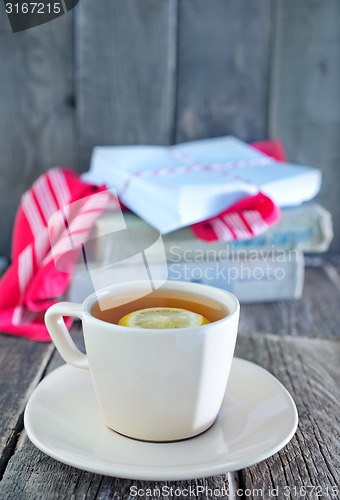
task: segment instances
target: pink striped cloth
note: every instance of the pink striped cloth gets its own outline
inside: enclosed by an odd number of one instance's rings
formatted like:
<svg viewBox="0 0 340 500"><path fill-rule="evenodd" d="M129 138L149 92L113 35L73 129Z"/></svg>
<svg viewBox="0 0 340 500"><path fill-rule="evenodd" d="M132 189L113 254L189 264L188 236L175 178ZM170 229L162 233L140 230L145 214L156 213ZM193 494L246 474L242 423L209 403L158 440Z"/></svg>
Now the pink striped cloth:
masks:
<svg viewBox="0 0 340 500"><path fill-rule="evenodd" d="M267 196L260 192L258 194L244 198L216 216L210 219L191 226L192 230L197 237L206 241L212 242L216 240L230 242L234 240L248 240L266 231L268 227L276 222L280 219L280 208Z"/></svg>
<svg viewBox="0 0 340 500"><path fill-rule="evenodd" d="M191 226L193 233L199 238L211 242L219 240L229 242L236 240L248 240L266 231L268 227L280 220L281 212L279 207L267 196L261 192L253 196L249 196L241 200L216 216ZM282 142L277 139L271 139L250 144L252 147L279 161L286 161L286 157ZM237 179L237 174L233 173L233 177Z"/></svg>
<svg viewBox="0 0 340 500"><path fill-rule="evenodd" d="M44 315L47 308L58 300L67 288L72 276L72 267L97 218L108 205L112 200L105 186L98 187L80 180L78 174L67 168L54 168L43 174L23 196L17 213L12 240L12 263L0 282L0 331L38 341L51 341L44 323ZM208 241L221 240L247 239L262 232L279 218L281 212L268 197L260 193L255 196L243 199L216 217L192 226L194 233L199 237ZM284 160L284 153L279 141L264 141L253 146L278 160ZM57 214L59 215L49 233L48 220ZM72 323L72 318L68 318L68 325ZM53 248L52 252L50 238L52 238ZM59 267L58 258L62 263ZM117 209L120 204L116 201Z"/></svg>
<svg viewBox="0 0 340 500"><path fill-rule="evenodd" d="M198 238L211 242L216 240L230 242L234 240L245 240L250 239L266 231L268 227L280 220L281 212L279 207L268 196L261 192L262 187L251 181L247 181L237 172L244 167L267 165L273 164L273 158L277 161L287 161L281 140L275 138L255 143L249 144L267 155L260 158L237 160L213 164L202 163L173 146L168 148L168 152L180 161L181 165L167 168L160 167L156 169L136 171L128 178L120 191L120 197L125 192L134 178L162 176L170 176L174 174L197 172L207 172L217 173L221 176L226 176L242 183L248 182L257 188L258 194L251 196L247 196L214 217L192 225L192 230Z"/></svg>
<svg viewBox="0 0 340 500"><path fill-rule="evenodd" d="M80 251L80 242L85 241L96 219L105 208L108 201L108 193L105 187L94 186L80 180L78 174L68 168L55 168L42 175L22 197L15 221L12 242L12 263L0 282L0 331L40 341L51 341L44 323L44 314L47 308L58 300L68 287L72 274L63 272L56 268L51 249L48 227L49 218L63 208L78 200L84 200L84 203L76 204L77 213L71 214L70 225L55 227L54 242L64 248L63 242L70 242L70 233L79 244L74 246L73 257ZM91 195L95 193L102 193L98 203L98 194L96 204L91 203ZM73 319L68 318L69 325Z"/></svg>

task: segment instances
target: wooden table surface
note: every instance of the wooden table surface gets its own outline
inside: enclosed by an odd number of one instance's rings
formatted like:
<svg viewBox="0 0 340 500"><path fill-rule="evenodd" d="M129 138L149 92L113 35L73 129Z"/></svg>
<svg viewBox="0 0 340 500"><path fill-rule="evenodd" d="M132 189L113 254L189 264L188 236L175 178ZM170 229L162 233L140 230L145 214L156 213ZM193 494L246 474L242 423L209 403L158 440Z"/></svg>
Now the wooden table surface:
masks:
<svg viewBox="0 0 340 500"><path fill-rule="evenodd" d="M79 470L56 461L35 448L26 435L23 423L23 413L29 396L42 378L63 363L52 344L35 342L0 334L0 499L100 499L165 498L157 493L167 486L168 498L185 498L192 497L208 499L223 497L225 490L229 491L229 498L311 498L340 499L340 441L339 437L340 365L340 261L332 259L319 266L307 266L303 297L299 301L249 305L242 305L236 355L261 365L281 381L291 394L296 403L299 415L298 429L291 441L280 451L266 460L245 469L213 477L186 481L153 482L104 476ZM81 335L78 327L74 326L73 337L79 341Z"/></svg>

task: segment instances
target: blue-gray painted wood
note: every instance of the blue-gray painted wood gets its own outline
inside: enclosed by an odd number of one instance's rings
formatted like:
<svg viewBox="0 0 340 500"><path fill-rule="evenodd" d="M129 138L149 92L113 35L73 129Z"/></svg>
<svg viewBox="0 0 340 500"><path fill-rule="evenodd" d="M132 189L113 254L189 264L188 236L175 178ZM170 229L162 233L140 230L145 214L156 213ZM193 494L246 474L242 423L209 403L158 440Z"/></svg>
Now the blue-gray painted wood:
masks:
<svg viewBox="0 0 340 500"><path fill-rule="evenodd" d="M173 125L175 85L177 1L171 0L138 0L102 0L98 3L91 0L82 0L77 8L76 33L76 66L77 118L81 156L81 170L88 170L92 148L97 145L142 144L169 144Z"/></svg>
<svg viewBox="0 0 340 500"><path fill-rule="evenodd" d="M340 210L338 200L340 149L340 29L340 5L339 1L295 0L148 0L82 0L72 12L39 27L13 34L0 2L0 254L9 255L14 216L22 194L40 173L55 165L69 165L82 172L88 168L93 146L107 144L167 144L230 133L248 141L279 135L284 140L290 160L322 168L324 181L318 200L333 213L336 236L331 250L340 252Z"/></svg>
<svg viewBox="0 0 340 500"><path fill-rule="evenodd" d="M73 165L76 161L74 126L74 109L70 103L73 91L73 79L72 12L47 24L31 29L13 34L4 10L4 5L1 1L0 6L0 232L0 255L9 255L13 220L22 194L40 174L55 165Z"/></svg>
<svg viewBox="0 0 340 500"><path fill-rule="evenodd" d="M269 67L271 20L271 0L230 0L226 1L187 0L179 3L178 57L176 142L231 134L247 141L259 140L267 137L267 125L269 86Z"/></svg>
<svg viewBox="0 0 340 500"><path fill-rule="evenodd" d="M282 137L291 161L320 168L323 174L322 187L317 200L333 213L333 220L335 236L331 249L340 252L340 206L339 202L340 166L340 2L336 0L321 2L317 0L280 0L276 2L273 46L270 109L270 121L269 134Z"/></svg>

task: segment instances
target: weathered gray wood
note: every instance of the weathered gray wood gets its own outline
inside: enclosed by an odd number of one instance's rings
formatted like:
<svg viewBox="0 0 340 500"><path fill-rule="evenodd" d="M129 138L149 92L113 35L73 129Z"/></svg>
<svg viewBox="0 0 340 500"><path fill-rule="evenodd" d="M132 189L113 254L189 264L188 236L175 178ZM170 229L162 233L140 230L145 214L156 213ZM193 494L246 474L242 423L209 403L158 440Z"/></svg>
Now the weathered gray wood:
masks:
<svg viewBox="0 0 340 500"><path fill-rule="evenodd" d="M324 268L326 273L337 288L340 290L340 255L336 255L338 256L333 256L333 258L329 258L323 265Z"/></svg>
<svg viewBox="0 0 340 500"><path fill-rule="evenodd" d="M6 335L0 333L0 413L1 417L0 438L0 479L12 454L19 434L22 430L23 426L23 421L22 419L25 406L30 395L42 377L54 348L50 343L39 343L24 339Z"/></svg>
<svg viewBox="0 0 340 500"><path fill-rule="evenodd" d="M85 472L68 466L55 461L37 450L27 438L21 449L17 451L16 455L11 462L0 486L0 493L8 500L23 498L30 500L72 499L76 500L85 499L108 500L113 498L127 500L147 498L149 500L159 500L159 498L166 498L166 494L159 494L163 488L177 490L186 489L194 491L201 491L197 488L203 488L203 492L207 490L207 495L201 494L198 498L215 499L216 495L210 494L210 490L228 491L228 475L218 476L204 479L185 481L137 481L99 475ZM141 490L140 494L136 495L136 491ZM177 499L182 497L177 494Z"/></svg>
<svg viewBox="0 0 340 500"><path fill-rule="evenodd" d="M299 424L297 433L284 449L270 458L254 466L243 470L241 474L241 483L243 488L256 489L263 492L259 497L265 500L275 496L268 493L278 487L278 498L327 498L334 499L339 498L340 484L339 468L340 464L340 422L339 418L340 382L340 340L333 340L281 337L266 335L258 335L238 343L237 355L255 361L273 373L288 389L296 403L299 415ZM338 488L332 493L332 487Z"/></svg>
<svg viewBox="0 0 340 500"><path fill-rule="evenodd" d="M48 23L29 30L13 34L4 10L4 3L0 2L0 158L0 226L1 232L0 255L9 255L13 220L22 194L42 172L53 166L60 165L76 165L73 108L70 103L73 94L72 67L73 57L72 50L72 12Z"/></svg>
<svg viewBox="0 0 340 500"><path fill-rule="evenodd" d="M269 332L286 335L301 335L315 337L321 336L327 338L340 337L340 288L330 277L322 267L306 267L304 288L302 298L297 301L286 301L264 304L242 305L239 329L240 333L255 334Z"/></svg>
<svg viewBox="0 0 340 500"><path fill-rule="evenodd" d="M340 248L340 222L338 202L339 162L340 71L338 54L340 43L338 24L340 6L338 1L295 0L213 1L141 0L105 0L98 2L83 0L77 7L77 24L73 33L72 18L74 11L42 26L13 34L0 2L0 146L1 164L0 202L1 254L9 254L12 224L21 194L41 172L54 165L67 164L78 167L77 152L81 148L81 169L87 169L92 147L98 144L156 143L160 144L231 133L247 140L257 139L269 135L282 136L291 160L321 167L325 176L319 200L333 212L336 235L332 247L334 251ZM78 104L76 129L74 107ZM272 10L275 14L275 22L272 26ZM269 133L267 121L268 113L270 117ZM79 143L76 130L80 133Z"/></svg>
<svg viewBox="0 0 340 500"><path fill-rule="evenodd" d="M271 63L272 77L270 108L270 134L283 138L290 160L300 163L321 168L323 175L323 185L318 199L334 216L335 237L330 250L339 251L340 245L340 214L338 189L340 178L339 164L340 160L340 144L338 139L340 132L340 32L339 28L340 4L339 0L329 0L323 3L316 0L277 0L276 5L276 22L273 32L275 40Z"/></svg>
<svg viewBox="0 0 340 500"><path fill-rule="evenodd" d="M103 500L113 498L131 500L135 498L139 499L145 497L148 489L156 492L146 497L151 500L161 498L157 493L157 489L161 491L163 487L173 490L187 488L199 492L201 488L208 493L205 498L213 500L216 496L209 494L210 490L233 491L238 483L238 473L233 473L209 478L187 481L171 481L161 482L128 480L103 476L82 471L58 462L40 452L28 439L24 430L22 430L16 449L12 450L13 456L8 465L2 481L0 481L0 496L10 500L19 498L48 500L69 498L80 499L85 498ZM72 329L72 338L80 349L84 349L83 339L80 324L76 323ZM64 363L58 352L54 351L45 374L49 373ZM135 495L135 488L143 490L145 495ZM37 377L34 381L36 385L39 381Z"/></svg>
<svg viewBox="0 0 340 500"><path fill-rule="evenodd" d="M179 3L178 59L176 142L232 134L248 141L261 139L267 136L267 112L271 18L271 0L208 1L202 0L187 0Z"/></svg>
<svg viewBox="0 0 340 500"><path fill-rule="evenodd" d="M99 145L130 144L150 143L157 144L169 144L173 125L175 78L177 0L145 0L141 2L137 0L103 0L99 2L84 0L78 6L76 29L76 78L78 127L80 135L81 163L83 169L88 170L92 147Z"/></svg>
<svg viewBox="0 0 340 500"><path fill-rule="evenodd" d="M216 494L211 495L209 489L223 491L223 487L235 495L229 498L242 498L241 494L237 494L237 490L262 489L264 494L260 498L270 498L268 492L277 485L289 487L307 485L325 488L336 484L339 443L337 439L339 428L337 418L340 393L339 384L339 369L340 341L331 340L287 337L273 335L239 336L236 352L237 355L256 362L274 374L290 391L298 406L300 422L297 434L288 445L272 457L238 474L216 476L202 480L169 482L153 482L126 480L101 476L84 472L57 462L40 452L23 436L7 468L0 486L0 494L7 499L15 498L38 499L74 498L103 499L115 498L120 499L145 498L147 488L195 488L199 486L207 489L208 494L200 497L209 499L216 498ZM133 496L131 486L143 489L144 494ZM152 494L146 497L152 499L166 497ZM50 367L58 365L60 361L56 357Z"/></svg>

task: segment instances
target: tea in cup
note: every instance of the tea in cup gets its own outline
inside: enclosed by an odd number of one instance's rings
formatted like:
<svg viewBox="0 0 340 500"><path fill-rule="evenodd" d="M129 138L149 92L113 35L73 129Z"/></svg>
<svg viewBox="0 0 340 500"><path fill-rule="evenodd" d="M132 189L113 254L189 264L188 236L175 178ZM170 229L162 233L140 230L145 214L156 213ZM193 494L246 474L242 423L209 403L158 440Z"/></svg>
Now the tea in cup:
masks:
<svg viewBox="0 0 340 500"><path fill-rule="evenodd" d="M149 283L138 281L117 284L90 295L82 304L66 302L57 303L47 310L45 318L47 328L59 352L66 362L78 368L89 369L98 404L103 420L108 427L124 436L147 441L173 441L193 437L205 431L215 422L225 393L236 341L239 316L239 303L234 295L221 289L190 282L168 281L150 292ZM74 316L82 320L86 354L79 351L73 342L63 320L63 316Z"/></svg>

